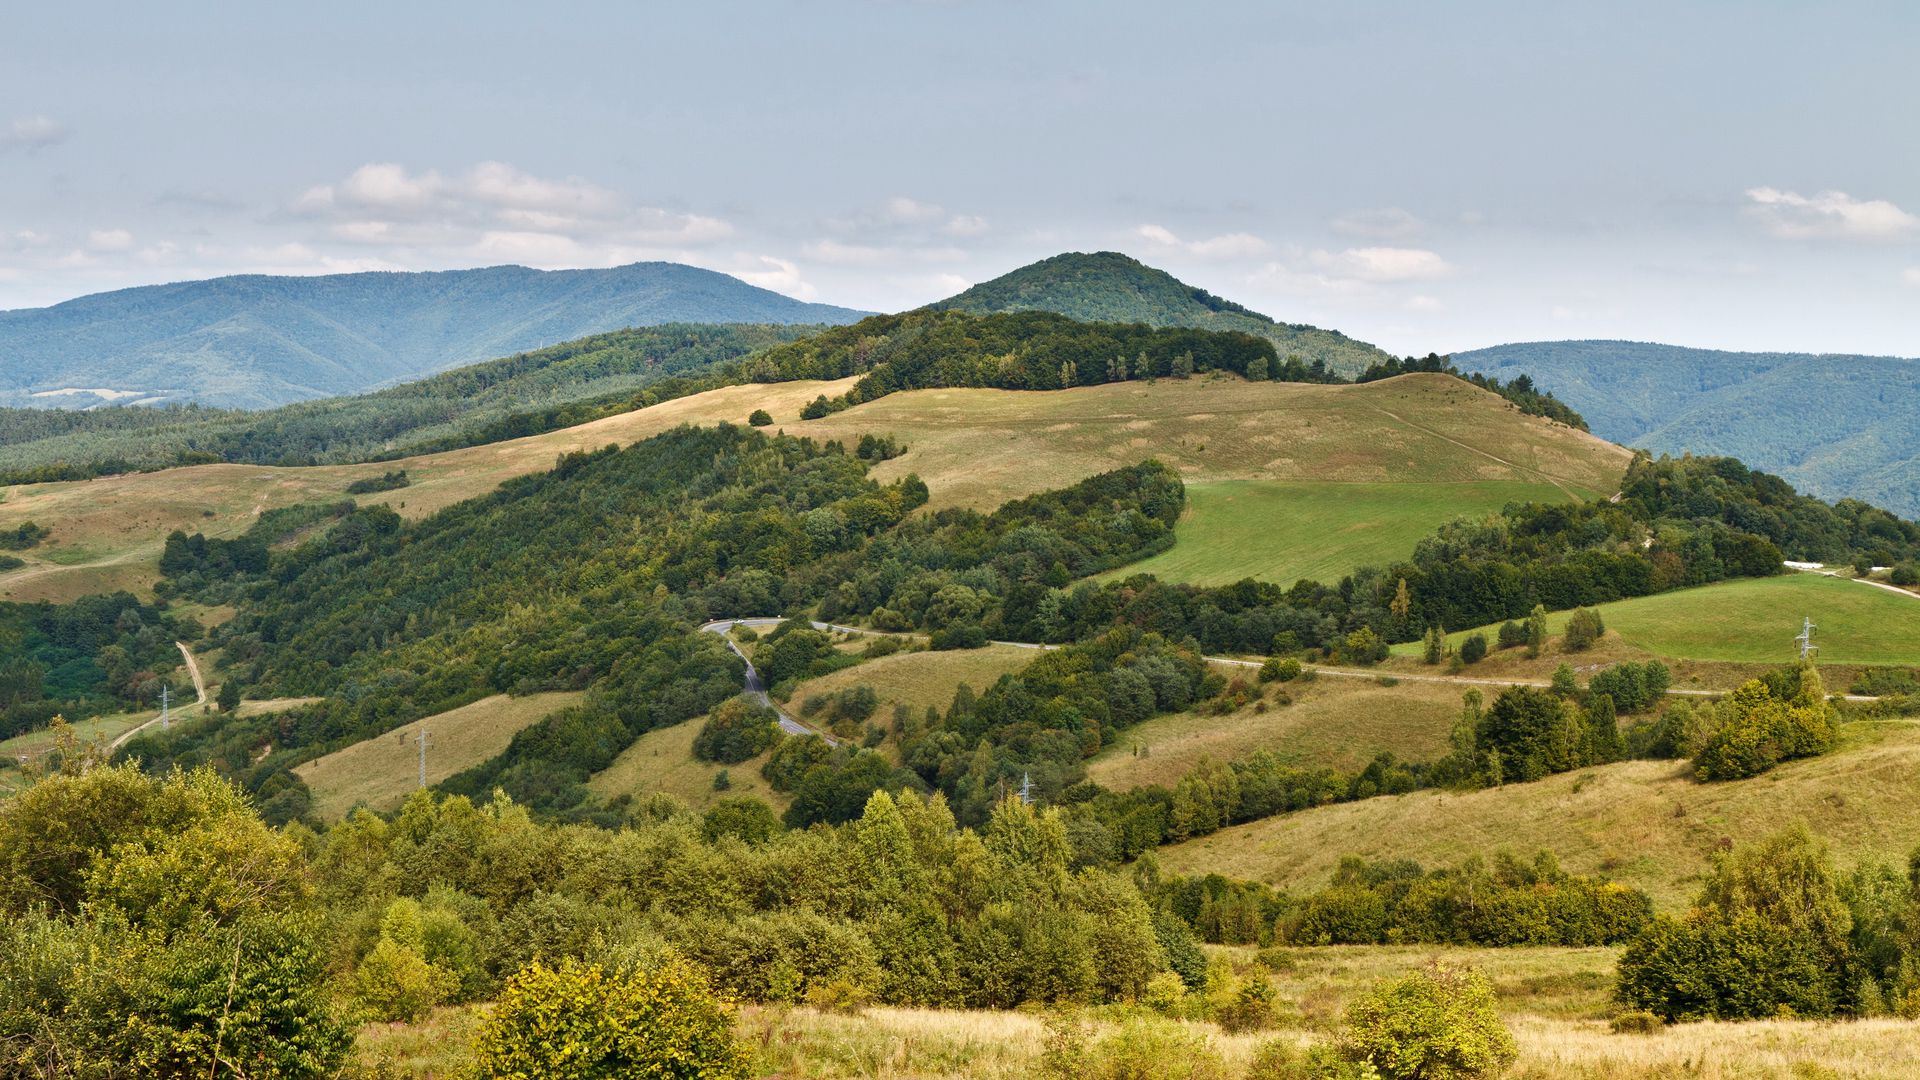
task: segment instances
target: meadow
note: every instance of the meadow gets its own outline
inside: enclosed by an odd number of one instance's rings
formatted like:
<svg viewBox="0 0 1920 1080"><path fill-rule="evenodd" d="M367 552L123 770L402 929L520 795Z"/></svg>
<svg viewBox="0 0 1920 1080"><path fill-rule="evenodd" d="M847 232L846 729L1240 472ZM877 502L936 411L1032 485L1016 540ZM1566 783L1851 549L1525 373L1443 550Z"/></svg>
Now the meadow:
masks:
<svg viewBox="0 0 1920 1080"><path fill-rule="evenodd" d="M767 802L777 810L784 810L791 799L773 790L759 772L771 755L770 751L735 765L721 765L694 758L692 746L706 718L700 717L643 734L615 758L609 766L591 777L587 787L597 796L608 801L626 795L638 800L655 793L667 794L698 811L725 797L752 796ZM716 776L725 772L729 781L725 788L715 788Z"/></svg>
<svg viewBox="0 0 1920 1080"><path fill-rule="evenodd" d="M1188 483L1188 509L1176 528L1176 544L1171 550L1101 576L1103 581L1145 572L1164 580L1216 587L1249 577L1289 585L1303 578L1332 583L1363 565L1384 565L1407 557L1418 541L1451 518L1493 514L1510 502L1567 502L1568 492L1550 483L1521 481L1407 482L1335 482L1300 480L1220 480Z"/></svg>
<svg viewBox="0 0 1920 1080"><path fill-rule="evenodd" d="M495 756L505 749L515 733L546 716L580 700L584 695L576 692L550 692L517 697L495 695L411 723L300 765L294 771L312 792L314 812L325 821L339 820L360 804L381 811L396 809L419 784L418 734L427 731L426 779L430 785Z"/></svg>
<svg viewBox="0 0 1920 1080"><path fill-rule="evenodd" d="M1791 573L1773 577L1738 579L1692 589L1672 591L1598 606L1608 632L1631 650L1658 657L1756 664L1790 664L1797 659L1796 637L1804 617L1813 619L1819 662L1837 664L1920 664L1920 601L1889 590L1815 573ZM1562 633L1571 612L1555 612L1548 615L1549 633ZM1491 641L1498 629L1496 625L1448 635L1455 648L1472 632L1486 633ZM1421 646L1416 642L1394 648L1399 655L1417 655Z"/></svg>

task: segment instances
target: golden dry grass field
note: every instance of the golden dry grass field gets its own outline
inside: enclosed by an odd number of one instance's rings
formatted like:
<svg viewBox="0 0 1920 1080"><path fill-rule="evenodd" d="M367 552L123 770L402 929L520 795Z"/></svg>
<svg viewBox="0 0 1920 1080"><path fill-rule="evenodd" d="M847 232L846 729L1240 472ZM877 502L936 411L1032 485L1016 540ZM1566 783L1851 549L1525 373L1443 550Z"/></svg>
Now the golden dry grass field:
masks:
<svg viewBox="0 0 1920 1080"><path fill-rule="evenodd" d="M1378 983L1437 960L1475 967L1493 983L1501 1016L1515 1037L1520 1055L1506 1080L1920 1080L1920 1024L1894 1020L1835 1022L1783 1020L1675 1025L1651 1034L1614 1035L1607 1028L1615 950L1548 948L1485 949L1408 946L1285 949L1269 979L1276 992L1281 1024L1265 1031L1229 1035L1212 1023L1148 1019L1151 1025L1182 1028L1220 1061L1217 1071L1196 1074L1232 1080L1265 1080L1249 1071L1256 1050L1270 1039L1298 1046L1330 1037L1346 1003ZM753 1075L796 1078L894 1080L1029 1080L1042 1074L1047 1035L1045 1016L1032 1011L997 1012L873 1007L840 1013L801 1007L748 1005L736 1012L736 1033L754 1054ZM388 1068L386 1075L447 1078L460 1075L469 1061L467 1049L486 1007L443 1007L419 1024L370 1024L361 1029L354 1049L361 1064ZM1110 1007L1085 1011L1079 1018L1096 1040L1144 1010ZM1228 956L1243 977L1259 977L1248 949L1212 950Z"/></svg>
<svg viewBox="0 0 1920 1080"><path fill-rule="evenodd" d="M783 703L795 711L809 698L859 686L872 687L881 701L874 717L887 720L895 703L919 709L934 705L944 712L962 682L977 692L985 690L1003 675L1018 672L1039 655L1038 650L1012 645L991 645L978 649L894 653L800 683Z"/></svg>
<svg viewBox="0 0 1920 1080"><path fill-rule="evenodd" d="M1828 842L1842 867L1868 858L1903 864L1920 839L1912 809L1915 791L1920 789L1920 725L1909 720L1846 724L1841 748L1822 757L1786 763L1759 778L1711 784L1695 781L1685 761L1630 761L1562 774L1539 781L1464 793L1426 791L1328 806L1239 825L1159 851L1164 869L1183 874L1213 872L1259 880L1292 890L1322 886L1345 854L1380 859L1407 857L1433 867L1505 848L1524 855L1547 848L1573 873L1601 873L1647 891L1665 911L1685 908L1712 853L1726 842L1747 842L1799 821Z"/></svg>
<svg viewBox="0 0 1920 1080"><path fill-rule="evenodd" d="M704 717L645 733L588 782L589 789L601 799L611 800L624 795L639 799L654 793L668 794L696 810L703 810L724 797L755 796L783 811L789 798L774 791L759 772L771 755L771 750L737 765L722 765L695 759L691 748L704 722ZM715 777L725 771L730 784L725 790L715 790Z"/></svg>
<svg viewBox="0 0 1920 1080"><path fill-rule="evenodd" d="M1226 763L1261 751L1271 752L1290 763L1357 771L1383 750L1409 761L1430 761L1447 753L1449 731L1461 712L1463 687L1407 681L1388 687L1371 680L1326 677L1265 687L1261 701L1224 716L1192 712L1156 716L1128 730L1089 763L1089 778L1116 791L1155 783L1169 787L1203 759ZM1293 703L1277 704L1282 690Z"/></svg>
<svg viewBox="0 0 1920 1080"><path fill-rule="evenodd" d="M301 765L294 770L312 792L314 812L324 820L339 820L360 804L381 811L395 809L418 784L417 734L424 728L428 733L426 779L431 785L503 752L516 732L585 696L576 692L550 692L517 697L496 695L408 724Z"/></svg>

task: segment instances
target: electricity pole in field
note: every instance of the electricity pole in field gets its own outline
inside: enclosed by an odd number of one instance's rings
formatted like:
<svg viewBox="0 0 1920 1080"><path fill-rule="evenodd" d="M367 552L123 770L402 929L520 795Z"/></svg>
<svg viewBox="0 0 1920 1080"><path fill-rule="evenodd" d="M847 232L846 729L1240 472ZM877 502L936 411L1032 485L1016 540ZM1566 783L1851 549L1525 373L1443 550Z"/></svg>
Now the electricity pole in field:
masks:
<svg viewBox="0 0 1920 1080"><path fill-rule="evenodd" d="M418 745L418 781L419 787L424 789L427 785L426 776L426 752L428 744L428 731L423 727L418 733L417 737Z"/></svg>
<svg viewBox="0 0 1920 1080"><path fill-rule="evenodd" d="M1799 657L1802 662L1810 660L1813 653L1817 652L1817 647L1812 644L1813 631L1817 628L1808 617L1803 616L1803 628L1801 634L1794 639L1799 647Z"/></svg>
<svg viewBox="0 0 1920 1080"><path fill-rule="evenodd" d="M162 707L161 712L161 720L163 731L170 730L170 689L168 685L163 683L160 694Z"/></svg>

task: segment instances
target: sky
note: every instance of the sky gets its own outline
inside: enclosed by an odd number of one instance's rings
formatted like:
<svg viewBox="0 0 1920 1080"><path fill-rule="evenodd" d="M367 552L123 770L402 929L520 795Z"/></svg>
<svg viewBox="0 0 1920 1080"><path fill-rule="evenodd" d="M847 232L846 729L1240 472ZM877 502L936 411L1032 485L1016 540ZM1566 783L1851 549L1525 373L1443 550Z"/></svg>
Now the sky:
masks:
<svg viewBox="0 0 1920 1080"><path fill-rule="evenodd" d="M107 289L227 274L447 269L513 263L556 269L662 259L710 267L795 297L881 311L913 307L1059 251L1119 250L1284 321L1332 327L1405 355L1539 339L1622 338L1721 348L1920 355L1920 5L1909 3L1634 3L951 2L341 3L324 5L17 4L0 33L0 309L37 306Z"/></svg>

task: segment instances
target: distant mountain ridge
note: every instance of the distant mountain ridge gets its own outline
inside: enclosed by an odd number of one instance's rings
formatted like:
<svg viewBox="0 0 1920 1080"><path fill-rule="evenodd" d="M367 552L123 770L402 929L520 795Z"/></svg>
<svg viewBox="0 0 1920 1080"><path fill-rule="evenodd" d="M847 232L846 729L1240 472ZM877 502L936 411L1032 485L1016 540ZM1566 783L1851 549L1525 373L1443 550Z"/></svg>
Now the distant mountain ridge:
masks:
<svg viewBox="0 0 1920 1080"><path fill-rule="evenodd" d="M1036 310L1049 311L1082 321L1148 324L1152 326L1246 332L1272 341L1282 358L1295 354L1308 364L1320 359L1333 372L1349 378L1392 356L1377 347L1336 332L1302 324L1286 324L1185 283L1171 275L1118 252L1066 253L1029 264L929 306L984 314Z"/></svg>
<svg viewBox="0 0 1920 1080"><path fill-rule="evenodd" d="M1858 498L1911 518L1920 515L1920 359L1840 354L1742 353L1623 341L1565 341L1511 344L1454 354L1457 367L1507 378L1523 373L1582 413L1595 434L1616 442L1660 452L1732 455L1755 468L1780 475L1800 489L1825 499Z"/></svg>
<svg viewBox="0 0 1920 1080"><path fill-rule="evenodd" d="M0 312L0 405L90 406L106 402L197 402L225 407L265 408L314 398L358 393L455 367L617 329L672 323L838 324L855 321L866 312L799 301L710 270L654 261L604 269L543 271L516 266L437 272L382 272L302 277L248 275L136 288L86 296L50 307Z"/></svg>

